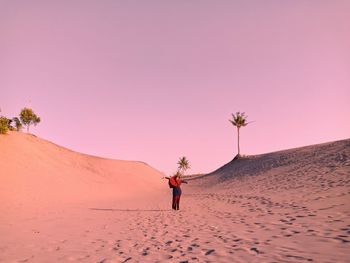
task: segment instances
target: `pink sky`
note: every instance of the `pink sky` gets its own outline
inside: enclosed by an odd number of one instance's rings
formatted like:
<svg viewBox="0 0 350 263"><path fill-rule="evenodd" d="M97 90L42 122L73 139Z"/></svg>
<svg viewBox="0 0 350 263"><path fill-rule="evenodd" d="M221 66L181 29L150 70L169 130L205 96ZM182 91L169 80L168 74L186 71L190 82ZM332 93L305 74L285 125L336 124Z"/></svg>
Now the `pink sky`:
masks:
<svg viewBox="0 0 350 263"><path fill-rule="evenodd" d="M348 138L350 133L350 1L161 1L9 1L0 1L0 100L1 114L11 117L16 116L22 107L29 106L42 118L42 123L30 130L36 135L80 152L117 159L141 160L166 173L175 172L177 159L185 154L192 164L191 173L209 172L231 160L237 152L236 131L228 120L232 112L245 111L253 123L241 130L241 150L243 154L255 154Z"/></svg>

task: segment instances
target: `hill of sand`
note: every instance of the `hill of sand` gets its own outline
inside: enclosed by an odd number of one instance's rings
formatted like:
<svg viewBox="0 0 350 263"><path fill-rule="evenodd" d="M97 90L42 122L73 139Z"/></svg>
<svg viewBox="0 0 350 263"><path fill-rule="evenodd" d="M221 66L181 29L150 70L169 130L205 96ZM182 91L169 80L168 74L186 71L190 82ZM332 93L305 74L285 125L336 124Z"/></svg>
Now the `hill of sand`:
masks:
<svg viewBox="0 0 350 263"><path fill-rule="evenodd" d="M0 197L3 206L14 207L27 207L49 206L59 203L72 203L87 200L93 201L112 198L116 200L120 200L149 194L160 190L163 185L160 179L164 175L143 162L114 160L91 156L72 151L32 135L16 132L12 132L7 135L0 136Z"/></svg>
<svg viewBox="0 0 350 263"><path fill-rule="evenodd" d="M350 240L350 139L259 155L235 159L210 174L202 176L195 180L191 181L193 199L201 199L200 204L205 212L215 214L216 220L209 222L216 227L211 230L215 240L223 245L214 248L220 258L232 254L232 262L349 262Z"/></svg>
<svg viewBox="0 0 350 263"><path fill-rule="evenodd" d="M237 159L206 175L189 179L189 184L182 186L183 193L179 211L170 210L171 192L165 180L159 180L163 175L143 163L108 160L76 153L29 135L11 134L6 137L0 136L1 200L7 200L1 204L0 229L0 262L225 262L348 262L350 247L350 139L346 140ZM32 204L32 209L24 209L27 203Z"/></svg>

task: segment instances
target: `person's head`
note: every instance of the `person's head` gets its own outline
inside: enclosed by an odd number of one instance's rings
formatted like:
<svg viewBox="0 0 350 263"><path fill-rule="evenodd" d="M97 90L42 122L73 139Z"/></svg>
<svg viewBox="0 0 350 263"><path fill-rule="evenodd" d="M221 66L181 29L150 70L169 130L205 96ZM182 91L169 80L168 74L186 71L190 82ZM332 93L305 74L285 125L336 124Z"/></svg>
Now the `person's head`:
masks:
<svg viewBox="0 0 350 263"><path fill-rule="evenodd" d="M180 179L181 178L181 174L182 173L178 172L174 175L175 179L179 178Z"/></svg>

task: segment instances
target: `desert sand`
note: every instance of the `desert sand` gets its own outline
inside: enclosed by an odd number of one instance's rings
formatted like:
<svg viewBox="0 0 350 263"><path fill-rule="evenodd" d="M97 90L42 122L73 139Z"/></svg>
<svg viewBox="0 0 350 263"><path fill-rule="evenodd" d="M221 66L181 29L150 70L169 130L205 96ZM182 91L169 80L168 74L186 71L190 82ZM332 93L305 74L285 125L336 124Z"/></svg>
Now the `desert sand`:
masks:
<svg viewBox="0 0 350 263"><path fill-rule="evenodd" d="M260 155L248 156L232 161L210 174L189 178L189 184L182 187L183 193L179 211L171 210L171 192L162 173L142 162L113 160L90 156L72 151L31 135L13 132L0 138L0 262L305 262L349 262L350 244L350 139Z"/></svg>

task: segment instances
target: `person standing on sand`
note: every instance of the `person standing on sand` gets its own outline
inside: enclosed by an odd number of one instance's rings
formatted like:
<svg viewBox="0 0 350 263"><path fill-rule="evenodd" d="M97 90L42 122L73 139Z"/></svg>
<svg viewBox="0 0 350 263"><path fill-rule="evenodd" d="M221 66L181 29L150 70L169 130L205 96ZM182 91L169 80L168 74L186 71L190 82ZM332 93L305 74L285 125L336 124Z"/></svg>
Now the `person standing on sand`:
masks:
<svg viewBox="0 0 350 263"><path fill-rule="evenodd" d="M181 184L184 183L188 184L188 182L184 180L181 179L181 175L178 171L173 177L164 177L169 180L169 185L173 190L172 205L172 209L175 210L179 210L180 196L181 198L182 191L180 187Z"/></svg>

